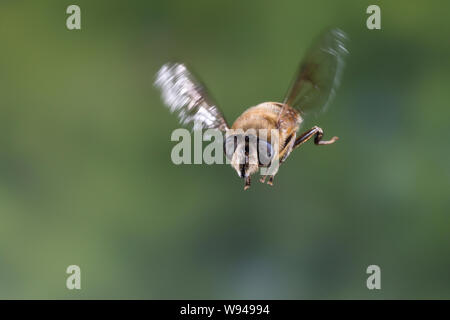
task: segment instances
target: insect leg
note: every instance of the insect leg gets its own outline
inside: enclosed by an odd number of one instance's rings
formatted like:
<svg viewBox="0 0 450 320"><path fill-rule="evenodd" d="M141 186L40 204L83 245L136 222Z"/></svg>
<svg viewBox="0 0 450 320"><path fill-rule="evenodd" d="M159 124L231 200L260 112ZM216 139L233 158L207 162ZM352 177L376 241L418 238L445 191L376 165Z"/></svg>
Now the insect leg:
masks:
<svg viewBox="0 0 450 320"><path fill-rule="evenodd" d="M334 137L329 140L322 140L323 135L323 131L320 127L314 126L314 127L303 134L296 139L293 148L297 148L298 147L310 139L315 135L314 143L317 145L326 145L334 143L338 138L339 137Z"/></svg>
<svg viewBox="0 0 450 320"><path fill-rule="evenodd" d="M274 175L263 175L260 180L261 183L265 183L266 178L269 177L269 179L267 183L270 185L273 185Z"/></svg>
<svg viewBox="0 0 450 320"><path fill-rule="evenodd" d="M249 189L251 185L251 177L249 176L245 178L245 182L244 189L245 190Z"/></svg>

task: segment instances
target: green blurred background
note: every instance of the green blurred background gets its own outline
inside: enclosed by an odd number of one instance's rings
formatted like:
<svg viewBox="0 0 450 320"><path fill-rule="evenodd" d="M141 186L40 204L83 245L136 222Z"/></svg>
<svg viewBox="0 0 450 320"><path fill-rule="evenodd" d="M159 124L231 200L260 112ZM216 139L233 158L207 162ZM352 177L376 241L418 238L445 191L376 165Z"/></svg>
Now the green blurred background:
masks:
<svg viewBox="0 0 450 320"><path fill-rule="evenodd" d="M1 1L0 13L0 298L49 298L248 299L450 298L450 151L449 147L450 53L448 18L450 3L442 1L135 1ZM171 132L180 125L164 106L152 85L154 74L163 63L174 60L188 62L206 83L231 123L245 108L265 101L282 100L300 59L314 37L329 25L344 29L350 38L348 62L341 87L327 114L307 119L303 130L317 124L325 129L325 137L340 136L338 144L319 148L310 143L293 153L275 179L274 188L255 182L250 191L243 192L243 183L228 165L174 165L171 161ZM366 287L366 268L373 263L382 267L382 290L369 291ZM66 7L72 3L81 6L82 31L66 30ZM382 29L371 31L366 28L366 9L371 3L381 6ZM67 266L73 264L81 266L82 290L66 290Z"/></svg>

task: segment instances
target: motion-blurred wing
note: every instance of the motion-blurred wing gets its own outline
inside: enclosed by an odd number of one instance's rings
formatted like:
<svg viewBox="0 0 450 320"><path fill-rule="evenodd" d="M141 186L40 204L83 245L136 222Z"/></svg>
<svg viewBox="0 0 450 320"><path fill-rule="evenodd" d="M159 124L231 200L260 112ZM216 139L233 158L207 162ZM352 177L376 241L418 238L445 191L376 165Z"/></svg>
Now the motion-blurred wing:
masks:
<svg viewBox="0 0 450 320"><path fill-rule="evenodd" d="M298 72L285 98L284 103L303 113L313 110L317 111L325 109L333 97L339 84L344 65L344 58L348 52L345 46L347 38L344 32L339 29L331 29L322 34L315 44L309 49L300 65Z"/></svg>
<svg viewBox="0 0 450 320"><path fill-rule="evenodd" d="M156 75L155 86L161 90L161 95L164 102L172 112L178 112L178 116L182 124L192 124L194 129L218 129L224 131L228 129L228 125L220 111L207 95L205 88L194 77L189 71L184 64L176 63L168 63L163 65Z"/></svg>

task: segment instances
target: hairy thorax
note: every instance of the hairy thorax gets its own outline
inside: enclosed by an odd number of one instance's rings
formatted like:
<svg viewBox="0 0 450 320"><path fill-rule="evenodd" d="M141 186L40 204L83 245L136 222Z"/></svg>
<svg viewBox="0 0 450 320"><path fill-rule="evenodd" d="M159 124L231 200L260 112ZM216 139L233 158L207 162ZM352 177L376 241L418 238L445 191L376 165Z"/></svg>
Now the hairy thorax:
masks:
<svg viewBox="0 0 450 320"><path fill-rule="evenodd" d="M298 129L302 119L298 112L292 108L288 106L284 108L283 113L280 118L280 112L285 104L274 102L265 102L249 108L240 116L235 121L231 129L241 129L245 131L253 128L259 136L258 130L266 128L268 140L271 138L271 129L279 129L279 145L281 150L285 142L289 137L293 137Z"/></svg>

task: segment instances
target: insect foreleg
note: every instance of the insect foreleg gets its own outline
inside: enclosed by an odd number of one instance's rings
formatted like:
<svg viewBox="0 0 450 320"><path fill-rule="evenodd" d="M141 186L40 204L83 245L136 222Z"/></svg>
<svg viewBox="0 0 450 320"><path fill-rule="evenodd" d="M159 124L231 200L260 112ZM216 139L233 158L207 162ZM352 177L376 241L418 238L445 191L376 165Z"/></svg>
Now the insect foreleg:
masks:
<svg viewBox="0 0 450 320"><path fill-rule="evenodd" d="M249 176L245 178L245 182L244 189L245 190L249 189L251 185L251 177Z"/></svg>
<svg viewBox="0 0 450 320"><path fill-rule="evenodd" d="M323 131L320 127L314 126L314 127L303 134L296 139L293 148L297 148L298 147L310 139L315 135L314 142L317 145L326 145L334 143L339 138L335 136L329 140L322 140L323 135Z"/></svg>
<svg viewBox="0 0 450 320"><path fill-rule="evenodd" d="M265 183L266 178L269 177L269 179L267 183L270 185L273 185L274 175L263 175L260 180L261 183Z"/></svg>

